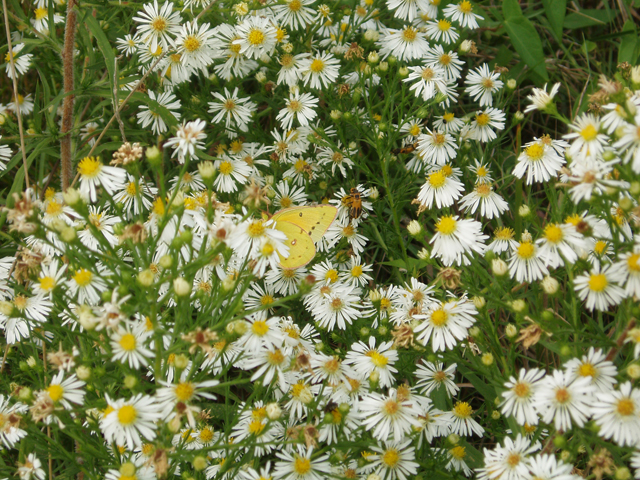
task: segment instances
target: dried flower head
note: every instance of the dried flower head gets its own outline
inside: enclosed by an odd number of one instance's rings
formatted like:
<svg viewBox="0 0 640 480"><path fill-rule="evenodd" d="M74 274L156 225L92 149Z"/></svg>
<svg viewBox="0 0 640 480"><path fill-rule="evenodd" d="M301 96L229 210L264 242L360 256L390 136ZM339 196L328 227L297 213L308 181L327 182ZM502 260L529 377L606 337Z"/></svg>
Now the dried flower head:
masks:
<svg viewBox="0 0 640 480"><path fill-rule="evenodd" d="M142 158L143 150L139 143L136 142L132 144L126 141L117 151L113 153L113 158L109 165L126 165L134 162Z"/></svg>

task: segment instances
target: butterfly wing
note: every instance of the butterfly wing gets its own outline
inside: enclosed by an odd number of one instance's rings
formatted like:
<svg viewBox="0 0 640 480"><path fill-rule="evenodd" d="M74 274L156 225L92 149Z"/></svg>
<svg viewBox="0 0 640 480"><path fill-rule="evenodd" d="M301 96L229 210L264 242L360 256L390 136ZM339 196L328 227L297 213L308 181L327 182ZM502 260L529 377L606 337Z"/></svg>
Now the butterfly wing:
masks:
<svg viewBox="0 0 640 480"><path fill-rule="evenodd" d="M314 243L309 234L302 228L290 222L279 220L276 224L275 228L285 234L288 239L284 242L289 248L289 255L286 259L280 256L280 265L284 268L289 269L293 269L301 267L309 263L314 258L316 251Z"/></svg>
<svg viewBox="0 0 640 480"><path fill-rule="evenodd" d="M296 226L307 232L309 236L314 243L319 241L326 232L336 218L338 210L335 206L329 205L319 205L317 206L304 206L285 209L275 213L272 218L275 222L287 222Z"/></svg>

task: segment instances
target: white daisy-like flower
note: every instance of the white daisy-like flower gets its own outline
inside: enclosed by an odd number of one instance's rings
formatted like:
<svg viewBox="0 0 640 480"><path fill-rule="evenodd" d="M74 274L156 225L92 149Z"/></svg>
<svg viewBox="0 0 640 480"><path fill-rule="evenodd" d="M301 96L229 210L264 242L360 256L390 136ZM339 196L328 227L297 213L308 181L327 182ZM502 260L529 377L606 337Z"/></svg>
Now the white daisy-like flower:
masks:
<svg viewBox="0 0 640 480"><path fill-rule="evenodd" d="M456 158L457 154L458 145L453 136L448 133L435 130L432 131L427 128L428 134L419 134L417 152L428 164L442 165L446 164L449 160Z"/></svg>
<svg viewBox="0 0 640 480"><path fill-rule="evenodd" d="M209 113L216 114L211 122L216 123L224 120L226 129L229 130L235 127L244 132L248 131L248 125L251 119L251 116L258 106L248 98L242 98L238 97L238 90L237 86L231 94L225 87L224 95L214 91L213 96L218 101L209 102Z"/></svg>
<svg viewBox="0 0 640 480"><path fill-rule="evenodd" d="M539 254L547 267L554 268L564 266L565 262L574 263L578 258L578 252L587 248L587 244L582 235L578 233L574 225L566 223L550 223L545 226L542 237L536 241L540 246Z"/></svg>
<svg viewBox="0 0 640 480"><path fill-rule="evenodd" d="M289 131L295 118L301 125L307 126L317 115L316 109L319 100L308 93L301 94L297 91L286 100L286 105L277 115L276 120L280 120L281 128Z"/></svg>
<svg viewBox="0 0 640 480"><path fill-rule="evenodd" d="M434 204L439 208L450 207L459 198L464 190L464 185L452 176L447 174L449 170L447 168L443 168L430 173L418 194L417 199L425 208L432 208Z"/></svg>
<svg viewBox="0 0 640 480"><path fill-rule="evenodd" d="M554 370L552 374L547 375L540 385L536 392L535 399L536 408L544 422L549 424L553 423L557 430L569 431L573 424L581 428L590 416L593 403L593 395L596 389L591 384L591 379L584 377L573 379L570 373L566 371Z"/></svg>
<svg viewBox="0 0 640 480"><path fill-rule="evenodd" d="M368 379L374 374L378 377L379 385L384 388L392 386L395 382L393 375L398 370L393 366L398 358L398 352L392 348L393 341L383 342L376 348L376 338L370 335L368 345L361 341L353 344L344 361L345 365L350 365L355 375L359 378L364 380Z"/></svg>
<svg viewBox="0 0 640 480"><path fill-rule="evenodd" d="M161 413L153 397L146 395L138 394L129 399L121 399L113 400L105 393L108 408L100 421L100 427L107 442L113 442L118 445L125 445L131 450L142 447L144 442L154 440L156 436L156 421L161 418Z"/></svg>
<svg viewBox="0 0 640 480"><path fill-rule="evenodd" d="M172 12L174 6L172 2L165 2L160 9L157 0L152 4L150 3L143 5L144 11L139 12L139 16L132 17L134 21L140 24L137 29L137 32L140 37L141 41L151 48L152 51L156 51L159 45L164 50L168 49L173 43L173 37L180 32L180 16L179 12Z"/></svg>
<svg viewBox="0 0 640 480"><path fill-rule="evenodd" d="M624 287L626 293L628 297L635 296L640 297L640 253L637 249L632 252L627 252L623 253L618 256L619 261L614 264L612 269L613 277L618 284Z"/></svg>
<svg viewBox="0 0 640 480"><path fill-rule="evenodd" d="M9 403L10 397L0 394L0 418L2 421L0 424L0 443L7 449L12 449L23 438L27 435L26 431L20 428L20 422L22 419L22 415L28 411L28 406L20 402L16 402L10 405Z"/></svg>
<svg viewBox="0 0 640 480"><path fill-rule="evenodd" d="M512 246L511 256L509 260L509 273L511 278L515 278L516 282L525 282L530 283L543 278L548 274L548 270L543 261L540 255L540 249L537 244L527 240L524 240Z"/></svg>
<svg viewBox="0 0 640 480"><path fill-rule="evenodd" d="M565 369L575 378L584 377L588 377L599 392L611 392L615 384L617 383L616 378L618 371L614 363L606 359L605 353L601 350L590 347L589 351L579 359L574 358L566 362Z"/></svg>
<svg viewBox="0 0 640 480"><path fill-rule="evenodd" d="M474 13L473 12L473 6L471 2L467 0L463 0L455 4L451 3L443 11L444 15L459 23L462 28L468 28L472 30L479 27L477 21L483 19L483 17Z"/></svg>
<svg viewBox="0 0 640 480"><path fill-rule="evenodd" d="M182 27L175 40L177 52L180 56L180 61L186 66L194 70L199 70L204 69L213 62L213 51L210 47L211 38L213 33L209 23L205 23L199 26L197 20L195 20L185 23Z"/></svg>
<svg viewBox="0 0 640 480"><path fill-rule="evenodd" d="M92 202L96 202L98 198L97 193L97 187L102 186L110 195L114 195L116 191L122 188L127 177L127 172L122 168L103 165L99 158L93 157L85 157L77 164L77 170L80 177L80 183L79 192L83 197L88 199Z"/></svg>
<svg viewBox="0 0 640 480"><path fill-rule="evenodd" d="M561 168L566 163L563 157L562 147L567 147L570 145L563 141L558 142L552 140L547 134L540 138L528 143L523 146L523 152L518 156L517 163L513 171L514 176L521 178L526 174L526 183L529 185L535 182L545 182L556 176Z"/></svg>
<svg viewBox="0 0 640 480"><path fill-rule="evenodd" d="M509 250L517 249L519 243L514 239L515 233L513 229L509 227L497 227L494 232L494 238L492 242L488 245L487 249L492 251L497 254L502 253Z"/></svg>
<svg viewBox="0 0 640 480"><path fill-rule="evenodd" d="M611 439L622 447L638 445L640 441L640 390L633 388L631 382L625 382L616 390L610 389L595 394L595 401L592 406L593 419L599 427L598 435L606 439Z"/></svg>
<svg viewBox="0 0 640 480"><path fill-rule="evenodd" d="M461 130L464 125L464 121L460 118L456 117L453 112L446 112L441 116L436 116L433 126L435 130L436 129L447 133L456 134Z"/></svg>
<svg viewBox="0 0 640 480"><path fill-rule="evenodd" d="M573 140L568 151L571 156L580 159L594 159L603 153L608 140L608 136L599 132L601 123L593 114L582 114L568 127L575 132L564 135L564 139Z"/></svg>
<svg viewBox="0 0 640 480"><path fill-rule="evenodd" d="M575 467L571 464L565 463L558 461L554 455L542 453L534 456L529 459L529 466L530 478L533 478L541 480L580 480L580 476L572 473Z"/></svg>
<svg viewBox="0 0 640 480"><path fill-rule="evenodd" d="M238 185L243 185L247 183L252 169L243 160L239 160L231 157L223 156L223 158L219 159L214 162L214 167L218 170L218 174L215 179L214 184L214 188L220 192L234 192L238 190Z"/></svg>
<svg viewBox="0 0 640 480"><path fill-rule="evenodd" d="M464 297L460 299L453 299L444 303L434 302L427 313L415 315L416 320L425 320L413 329L416 336L416 340L425 345L429 342L434 352L443 351L449 349L453 349L458 341L463 340L468 336L468 330L475 322L474 316L477 312L475 306Z"/></svg>
<svg viewBox="0 0 640 480"><path fill-rule="evenodd" d="M451 433L466 437L475 434L482 437L485 429L471 417L474 413L472 407L466 402L458 401L451 411L443 413L441 420L449 425Z"/></svg>
<svg viewBox="0 0 640 480"><path fill-rule="evenodd" d="M465 80L466 87L465 92L469 94L473 100L479 101L480 106L492 106L493 102L493 95L503 87L504 83L499 80L500 72L491 72L486 62L475 70L469 72Z"/></svg>
<svg viewBox="0 0 640 480"><path fill-rule="evenodd" d="M612 265L603 266L595 265L592 271L587 275L580 275L575 278L574 283L575 289L581 300L585 301L587 309L592 310L607 311L610 306L617 305L626 297L625 291L621 288L613 283Z"/></svg>
<svg viewBox="0 0 640 480"><path fill-rule="evenodd" d="M84 397L86 393L83 389L85 382L78 379L75 373L64 379L64 371L59 371L51 380L46 390L49 397L54 403L62 405L65 409L69 410L73 409L73 404L82 405Z"/></svg>
<svg viewBox="0 0 640 480"><path fill-rule="evenodd" d="M546 92L547 84L544 85L542 89L537 88L533 88L532 94L526 97L533 103L525 108L524 113L528 113L537 110L545 111L553 105L553 99L559 90L562 83L558 82L551 88L550 92Z"/></svg>
<svg viewBox="0 0 640 480"><path fill-rule="evenodd" d="M320 53L300 60L300 69L304 85L310 84L310 87L316 89L328 88L338 77L340 65L340 61L331 54L327 52Z"/></svg>
<svg viewBox="0 0 640 480"><path fill-rule="evenodd" d="M503 415L513 416L520 425L538 425L538 416L535 405L535 395L541 381L545 375L545 371L534 368L526 371L523 367L519 373L518 378L511 376L505 386L508 390L500 394L505 398L501 404L501 411Z"/></svg>
<svg viewBox="0 0 640 480"><path fill-rule="evenodd" d="M386 4L389 10L394 12L394 17L410 22L419 16L419 12L428 9L430 4L429 0L387 0Z"/></svg>
<svg viewBox="0 0 640 480"><path fill-rule="evenodd" d="M518 434L515 441L509 437L505 437L502 445L498 445L492 450L484 449L484 467L477 470L479 480L525 480L530 478L529 473L529 455L540 448L540 444L537 443L532 446L529 439Z"/></svg>
<svg viewBox="0 0 640 480"><path fill-rule="evenodd" d="M410 90L414 91L416 97L421 98L426 102L440 93L449 96L451 92L450 81L448 80L444 69L436 65L431 64L424 66L413 66L409 67L409 76L403 80L406 83L412 83Z"/></svg>
<svg viewBox="0 0 640 480"><path fill-rule="evenodd" d="M297 84L302 78L301 61L309 57L309 53L303 53L295 55L289 53L285 53L279 57L278 61L281 67L278 73L277 84L279 85L283 83L291 87Z"/></svg>
<svg viewBox="0 0 640 480"><path fill-rule="evenodd" d="M404 29L383 31L377 44L380 48L380 56L384 59L392 55L400 60L409 61L422 58L428 50L429 46L425 33L411 25L407 25Z"/></svg>
<svg viewBox="0 0 640 480"><path fill-rule="evenodd" d="M419 465L415 460L415 447L411 445L411 440L407 439L403 441L390 442L385 439L383 445L379 446L375 446L371 448L375 453L367 459L373 462L366 467L374 470L375 474L384 479L393 480L406 480L410 478L415 478Z"/></svg>
<svg viewBox="0 0 640 480"><path fill-rule="evenodd" d="M501 110L491 107L490 107L482 111L477 111L475 117L469 127L469 133L473 139L483 142L491 141L497 138L497 135L494 129L498 131L504 129L506 115Z"/></svg>
<svg viewBox="0 0 640 480"><path fill-rule="evenodd" d="M175 137L170 138L165 144L166 147L172 147L174 150L173 156L177 154L180 163L184 163L187 154L190 158L194 158L196 149L201 150L205 147L203 141L206 137L204 131L206 124L203 120L199 120L183 123L178 129Z"/></svg>
<svg viewBox="0 0 640 480"><path fill-rule="evenodd" d="M493 191L493 187L488 183L477 183L472 192L465 196L460 201L460 207L465 209L466 213L474 214L478 208L481 216L488 219L497 218L509 208L509 204L505 201L503 197Z"/></svg>
<svg viewBox="0 0 640 480"><path fill-rule="evenodd" d="M383 395L376 392L372 392L364 396L358 407L362 417L362 423L366 430L372 430L373 437L379 440L386 440L392 438L396 441L402 441L412 428L421 426L418 418L422 410L416 401L411 398L409 387L405 386L389 390L389 395Z"/></svg>
<svg viewBox="0 0 640 480"><path fill-rule="evenodd" d="M459 58L457 52L453 51L445 51L442 45L433 45L424 56L427 66L438 66L444 70L446 81L455 82L460 78L462 69L464 63ZM437 125L436 128L440 128Z"/></svg>
<svg viewBox="0 0 640 480"><path fill-rule="evenodd" d="M284 4L280 4L272 6L271 9L273 11L275 19L280 25L294 30L303 29L308 25L312 24L316 15L316 11L308 6L316 2L314 0L287 0Z"/></svg>
<svg viewBox="0 0 640 480"><path fill-rule="evenodd" d="M328 455L326 454L313 458L313 447L306 448L298 444L297 450L292 453L285 451L281 451L276 454L279 460L275 464L275 468L273 474L274 478L286 480L324 480L328 476L331 469L331 465L328 460Z"/></svg>
<svg viewBox="0 0 640 480"><path fill-rule="evenodd" d="M25 43L20 43L12 47L12 56L8 51L5 55L5 60L6 64L5 71L9 78L13 80L14 68L15 68L16 77L20 75L24 75L29 69L33 54L28 53L20 55L21 50L25 47ZM11 55L13 58L13 69L11 63Z"/></svg>
<svg viewBox="0 0 640 480"><path fill-rule="evenodd" d="M451 22L445 19L441 19L439 20L434 20L427 22L426 32L429 39L436 42L441 41L446 44L455 43L459 37L459 35L456 30L452 25Z"/></svg>
<svg viewBox="0 0 640 480"><path fill-rule="evenodd" d="M457 216L444 216L439 218L435 226L436 233L429 243L433 243L432 257L441 259L444 265L449 266L453 264L462 265L460 264L468 265L470 262L466 255L475 252L482 255L486 248L484 241L490 238L486 235L482 234L482 225L477 221L470 219L461 219Z"/></svg>
<svg viewBox="0 0 640 480"><path fill-rule="evenodd" d="M149 364L149 359L156 355L144 345L150 339L153 334L153 330L149 330L144 322L141 322L131 325L122 326L110 336L110 343L113 353L112 360L127 363L132 369L138 369Z"/></svg>
<svg viewBox="0 0 640 480"><path fill-rule="evenodd" d="M454 363L445 368L442 362L436 362L435 364L422 358L422 364L418 364L414 374L418 380L416 387L421 389L421 393L428 395L433 391L439 389L443 385L449 397L455 396L459 390L454 380L457 364Z"/></svg>
<svg viewBox="0 0 640 480"><path fill-rule="evenodd" d="M141 105L140 110L137 114L138 122L143 129L150 125L153 133L157 135L166 132L168 128L164 120L160 111L156 111L155 107L146 105ZM167 90L157 95L153 91L149 90L148 95L151 100L168 110L171 115L177 120L180 120L181 115L179 111L181 104L180 100L173 94L171 90Z"/></svg>
<svg viewBox="0 0 640 480"><path fill-rule="evenodd" d="M640 173L640 114L637 114L633 123L625 123L622 132L622 136L613 145L613 147L624 153L621 155L623 163L631 163L632 170L636 173Z"/></svg>
<svg viewBox="0 0 640 480"><path fill-rule="evenodd" d="M240 53L251 59L259 59L264 55L271 56L275 49L277 42L277 30L268 18L259 16L248 16L242 23L237 26L236 32L240 39L232 40L232 44L240 46Z"/></svg>

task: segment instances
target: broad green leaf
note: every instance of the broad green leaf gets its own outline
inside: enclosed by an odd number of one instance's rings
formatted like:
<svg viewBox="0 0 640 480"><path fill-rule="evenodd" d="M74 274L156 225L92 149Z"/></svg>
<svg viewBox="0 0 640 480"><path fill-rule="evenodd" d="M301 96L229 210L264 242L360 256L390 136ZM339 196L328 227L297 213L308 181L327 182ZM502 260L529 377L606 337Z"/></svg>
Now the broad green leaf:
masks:
<svg viewBox="0 0 640 480"><path fill-rule="evenodd" d="M507 31L515 49L525 63L540 77L545 81L549 81L541 40L535 28L531 22L523 16L517 17L518 16L505 19L504 26Z"/></svg>
<svg viewBox="0 0 640 480"><path fill-rule="evenodd" d="M113 89L114 76L115 70L115 56L112 48L102 28L97 20L92 15L88 14L84 19L90 31L96 39L97 45L104 57L109 76L109 83Z"/></svg>
<svg viewBox="0 0 640 480"><path fill-rule="evenodd" d="M635 32L632 34L623 35L618 52L618 63L627 62L635 66L639 54L640 40L637 33L637 28L633 20L628 20L623 27L622 32Z"/></svg>
<svg viewBox="0 0 640 480"><path fill-rule="evenodd" d="M523 17L523 14L520 6L518 0L504 0L502 3L502 10L505 20Z"/></svg>
<svg viewBox="0 0 640 480"><path fill-rule="evenodd" d="M460 365L459 370L464 377L468 380L480 394L484 397L485 401L491 402L495 399L497 395L494 388L483 381L480 377L476 375L469 369L465 365Z"/></svg>
<svg viewBox="0 0 640 480"><path fill-rule="evenodd" d="M618 10L608 10L584 9L566 16L564 22L564 28L571 29L583 28L598 25L604 25L612 21L616 17L619 12Z"/></svg>
<svg viewBox="0 0 640 480"><path fill-rule="evenodd" d="M558 41L562 40L563 27L566 11L566 0L543 0L543 4L545 12L545 15L551 26L556 39Z"/></svg>

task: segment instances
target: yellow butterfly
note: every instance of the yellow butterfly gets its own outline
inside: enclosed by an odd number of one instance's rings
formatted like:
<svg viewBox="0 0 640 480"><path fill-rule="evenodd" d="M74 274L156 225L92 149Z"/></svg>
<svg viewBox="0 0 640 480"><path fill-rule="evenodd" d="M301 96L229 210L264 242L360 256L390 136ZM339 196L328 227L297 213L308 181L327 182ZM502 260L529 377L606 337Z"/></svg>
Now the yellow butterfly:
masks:
<svg viewBox="0 0 640 480"><path fill-rule="evenodd" d="M314 257L316 253L315 242L319 241L334 221L337 215L337 207L330 205L319 205L317 206L307 206L293 207L276 212L271 218L276 223L274 228L284 233L288 237L285 243L289 248L289 255L286 259L280 256L280 264L283 268L292 269L301 267L309 263Z"/></svg>

